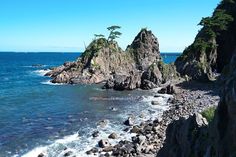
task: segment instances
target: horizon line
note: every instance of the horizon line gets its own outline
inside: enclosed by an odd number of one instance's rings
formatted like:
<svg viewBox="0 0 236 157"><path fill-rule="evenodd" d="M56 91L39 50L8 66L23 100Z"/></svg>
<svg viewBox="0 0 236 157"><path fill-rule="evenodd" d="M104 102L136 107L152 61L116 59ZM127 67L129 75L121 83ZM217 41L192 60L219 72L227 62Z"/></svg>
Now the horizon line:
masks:
<svg viewBox="0 0 236 157"><path fill-rule="evenodd" d="M71 51L0 51L0 53L82 53L84 52L80 52L78 51L79 52ZM182 51L160 51L160 53L182 53Z"/></svg>

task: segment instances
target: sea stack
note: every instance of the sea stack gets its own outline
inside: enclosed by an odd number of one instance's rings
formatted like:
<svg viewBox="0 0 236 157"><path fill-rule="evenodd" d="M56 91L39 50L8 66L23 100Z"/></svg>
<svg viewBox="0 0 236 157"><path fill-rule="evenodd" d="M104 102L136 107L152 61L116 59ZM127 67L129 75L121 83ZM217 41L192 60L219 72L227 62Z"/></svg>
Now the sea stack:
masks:
<svg viewBox="0 0 236 157"><path fill-rule="evenodd" d="M157 39L152 32L146 29L142 29L135 38L131 45L130 44L124 52L115 41L108 41L104 38L94 39L90 44L82 55L77 60L77 61L65 63L61 66L54 68L48 73L45 75L52 77L52 83L61 83L76 84L80 83L85 84L89 84L105 82L104 88L112 88L118 90L131 90L136 88L149 89L154 88L158 86L165 81L163 81L161 70L160 72L158 65L163 65L160 64L161 60L159 48L159 44Z"/></svg>

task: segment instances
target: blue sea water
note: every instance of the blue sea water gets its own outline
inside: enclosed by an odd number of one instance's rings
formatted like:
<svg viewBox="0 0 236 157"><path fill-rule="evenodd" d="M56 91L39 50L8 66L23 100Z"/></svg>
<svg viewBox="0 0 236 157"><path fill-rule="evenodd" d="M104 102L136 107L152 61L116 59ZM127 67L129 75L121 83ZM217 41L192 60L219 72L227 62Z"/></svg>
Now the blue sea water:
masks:
<svg viewBox="0 0 236 157"><path fill-rule="evenodd" d="M140 96L148 95L148 91L139 91L141 90L119 92L111 90L102 90L100 85L53 85L49 83L50 78L43 76L47 69L51 67L60 65L67 61L74 61L81 53L13 53L1 52L0 55L0 129L0 157L21 156L28 153L28 157L34 155L40 151L47 149L49 156L58 156L59 152L64 149L61 145L64 145L69 148L74 149L78 152L85 150L87 145L94 144L92 139L88 140L93 130L97 129L97 122L101 120L108 119L110 123L108 128L104 130L104 136L112 131L123 128L121 124L130 113L150 112L150 115L161 108L147 110L147 102L146 104ZM171 54L162 54L163 60L167 63L173 62L179 54L173 53ZM37 67L31 66L35 64L40 64L43 66ZM76 139L80 136L80 140Z"/></svg>

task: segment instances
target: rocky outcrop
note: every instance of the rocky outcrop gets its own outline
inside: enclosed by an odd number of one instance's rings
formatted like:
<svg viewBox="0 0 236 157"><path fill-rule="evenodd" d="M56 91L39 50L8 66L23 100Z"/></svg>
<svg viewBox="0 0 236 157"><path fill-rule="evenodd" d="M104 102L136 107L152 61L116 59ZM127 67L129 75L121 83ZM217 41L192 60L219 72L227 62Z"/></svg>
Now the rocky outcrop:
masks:
<svg viewBox="0 0 236 157"><path fill-rule="evenodd" d="M200 23L203 27L199 32L195 39L194 43L184 50L183 54L176 60L175 64L178 72L182 75L187 75L191 78L197 80L209 81L210 80L215 80L218 75L216 73L221 73L225 65L229 64L234 52L235 47L236 43L236 33L235 29L236 25L235 18L236 20L236 5L235 0L223 0L220 4L215 10L212 17L203 18Z"/></svg>
<svg viewBox="0 0 236 157"><path fill-rule="evenodd" d="M151 31L147 31L146 29L142 29L141 31L135 38L131 45L127 47L127 51L132 55L135 61L136 65L137 68L144 71L148 69L151 64L161 60L161 58L159 48L159 44L157 38L153 35Z"/></svg>
<svg viewBox="0 0 236 157"><path fill-rule="evenodd" d="M95 39L87 48L80 58L76 61L72 62L68 62L61 66L54 68L48 73L45 75L52 77L52 83L60 83L79 84L77 83L88 84L106 82L103 88L112 88L118 90L124 90L126 89L131 90L136 88L149 89L156 87L172 77L166 77L167 74L162 75L163 68L159 69L159 63L161 60L159 49L159 44L157 39L151 32L143 28L135 38L131 45L127 47L126 51L122 51L122 50L115 41L108 41L104 38ZM174 75L176 73L174 67L172 67Z"/></svg>
<svg viewBox="0 0 236 157"><path fill-rule="evenodd" d="M231 63L227 68L228 72L226 73L225 74L225 78L222 91L221 100L219 104L218 108L216 112L215 118L213 122L213 126L210 128L212 140L212 144L209 148L214 155L218 157L223 157L227 156L232 157L236 155L236 91L236 56L235 54L231 61Z"/></svg>
<svg viewBox="0 0 236 157"><path fill-rule="evenodd" d="M207 127L208 123L206 119L200 114L199 113L195 113L194 115L189 118L185 118L183 117L178 120L174 121L170 124L169 125L166 131L166 139L162 149L158 152L158 157L178 157L182 156L189 157L200 157L204 156L205 152L205 149L208 145L208 132Z"/></svg>

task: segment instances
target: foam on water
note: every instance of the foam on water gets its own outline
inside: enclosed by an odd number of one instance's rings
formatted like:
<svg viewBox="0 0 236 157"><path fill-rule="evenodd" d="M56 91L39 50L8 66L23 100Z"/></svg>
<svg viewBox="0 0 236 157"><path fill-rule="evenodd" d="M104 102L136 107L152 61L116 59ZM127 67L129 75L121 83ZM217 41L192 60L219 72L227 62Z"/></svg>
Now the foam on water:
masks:
<svg viewBox="0 0 236 157"><path fill-rule="evenodd" d="M49 69L43 69L39 70L36 70L32 72L40 76L46 76L44 75L52 70Z"/></svg>
<svg viewBox="0 0 236 157"><path fill-rule="evenodd" d="M66 85L63 83L53 83L49 80L41 82L41 84L48 85L56 86L59 85Z"/></svg>
<svg viewBox="0 0 236 157"><path fill-rule="evenodd" d="M44 67L48 67L50 65L30 65L26 66L22 66L22 67L29 68L33 68Z"/></svg>
<svg viewBox="0 0 236 157"><path fill-rule="evenodd" d="M101 139L106 139L110 134L114 132L118 135L119 139L109 139L109 142L113 145L117 144L121 140L127 140L131 141L131 137L135 136L135 134L123 131L126 126L123 125L122 122L119 123L111 121L110 120L107 126L103 128L99 126L96 128L84 128L85 134L79 136L78 133L69 136L65 136L64 138L56 140L50 145L46 146L40 146L35 148L22 156L25 157L29 157L36 156L41 153L48 157L52 157L56 156L61 157L67 152L70 151L74 152L72 156L75 155L82 157L94 156L92 155L87 155L86 152L87 151L94 147L98 147L97 143ZM157 118L162 115L163 111L168 109L168 102L167 104L168 99L172 97L171 95L163 94L156 94L156 97L150 96L145 96L141 102L138 103L143 103L147 108L143 111L138 111L134 113L131 111L126 111L118 116L122 117L124 121L130 113L135 114L136 119L135 125L137 125L145 121L149 120L153 120ZM95 138L91 136L94 131L99 130L99 136ZM151 105L151 101L158 101L160 105ZM142 113L145 116L141 116Z"/></svg>

